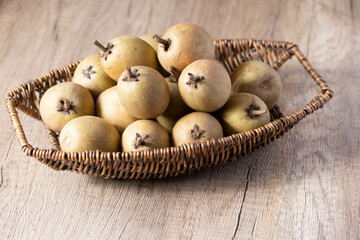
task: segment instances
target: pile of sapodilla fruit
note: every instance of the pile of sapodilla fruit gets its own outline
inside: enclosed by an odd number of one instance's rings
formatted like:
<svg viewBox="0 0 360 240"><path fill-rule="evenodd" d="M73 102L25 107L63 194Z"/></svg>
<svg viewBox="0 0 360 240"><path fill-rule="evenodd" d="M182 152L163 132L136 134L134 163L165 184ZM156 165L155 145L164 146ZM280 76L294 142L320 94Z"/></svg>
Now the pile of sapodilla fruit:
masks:
<svg viewBox="0 0 360 240"><path fill-rule="evenodd" d="M195 24L182 23L173 26L166 31L164 35L147 34L140 37L122 36L109 41L105 46L97 41L93 41L101 50L100 54L89 56L83 59L76 68L72 81L58 84L48 89L40 100L40 114L46 125L54 131L60 133L59 140L62 151L70 152L80 152L88 150L98 150L110 152L121 151L125 152L169 147L194 142L201 142L251 130L269 123L270 119L269 109L273 107L280 97L282 85L279 75L271 66L259 61L251 61L240 64L230 76L222 63L215 59L213 41L208 32Z"/></svg>

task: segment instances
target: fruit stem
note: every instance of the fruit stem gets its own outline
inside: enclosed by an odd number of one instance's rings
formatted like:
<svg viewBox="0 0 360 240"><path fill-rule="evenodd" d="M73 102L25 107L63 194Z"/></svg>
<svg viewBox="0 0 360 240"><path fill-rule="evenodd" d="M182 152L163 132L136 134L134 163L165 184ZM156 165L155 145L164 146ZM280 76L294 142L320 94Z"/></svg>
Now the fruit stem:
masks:
<svg viewBox="0 0 360 240"><path fill-rule="evenodd" d="M179 75L179 74L176 70L174 66L170 66L169 69L170 77L170 81L174 83L178 83Z"/></svg>
<svg viewBox="0 0 360 240"><path fill-rule="evenodd" d="M250 114L254 116L260 116L268 112L266 111L268 110L264 109L262 110L251 110Z"/></svg>
<svg viewBox="0 0 360 240"><path fill-rule="evenodd" d="M130 66L126 66L126 69L128 73L130 78L133 78L135 76L133 74Z"/></svg>
<svg viewBox="0 0 360 240"><path fill-rule="evenodd" d="M126 77L121 80L127 82L132 82L136 81L135 82L139 81L138 77L140 76L140 73L138 73L138 69L134 68L132 70L130 66L126 66L126 71L127 71L129 76Z"/></svg>
<svg viewBox="0 0 360 240"><path fill-rule="evenodd" d="M159 43L164 45L164 50L167 51L170 46L171 42L170 38L169 40L168 38L167 40L162 38L156 34L154 34L153 37L154 40Z"/></svg>
<svg viewBox="0 0 360 240"><path fill-rule="evenodd" d="M100 48L103 52L106 52L108 49L99 42L100 41L95 40L94 39L93 44Z"/></svg>

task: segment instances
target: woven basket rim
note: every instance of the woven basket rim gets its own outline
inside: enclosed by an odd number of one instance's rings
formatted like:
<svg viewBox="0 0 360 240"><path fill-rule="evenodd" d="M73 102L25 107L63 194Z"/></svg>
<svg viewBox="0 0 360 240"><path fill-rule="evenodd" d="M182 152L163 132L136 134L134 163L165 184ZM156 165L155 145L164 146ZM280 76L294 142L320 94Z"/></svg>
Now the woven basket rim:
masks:
<svg viewBox="0 0 360 240"><path fill-rule="evenodd" d="M59 171L67 164L66 161L73 161L77 159L101 159L105 158L109 161L122 161L136 163L152 157L153 155L160 156L172 156L180 153L192 154L197 148L197 153L209 149L217 149L218 146L225 147L231 147L235 144L253 143L254 145L259 144L256 139L260 138L265 136L268 141L273 133L276 140L276 135L281 131L286 131L308 115L312 113L320 108L333 97L333 91L329 88L327 84L311 65L299 49L297 45L289 42L281 41L260 40L248 39L214 39L214 45L218 59L222 62L230 73L237 64L243 62L243 58L247 60L251 58L253 52L264 58L262 60L277 69L287 60L294 56L298 59L301 64L315 82L321 89L315 97L305 106L296 112L284 117L276 105L274 109L280 116L269 123L259 128L245 132L232 135L217 139L213 139L200 143L188 143L180 146L131 152L104 152L97 150L91 150L82 152L68 153L54 148L46 149L34 147L28 142L18 116L16 109L21 110L31 117L41 120L38 110L39 99L37 99L36 93L43 84L56 84L61 81L57 81L53 79L71 78L72 72L76 67L79 61L61 67L49 72L38 78L29 81L20 85L12 90L8 91L4 100L16 135L22 150L28 155L36 158L40 160L46 159L56 161L61 161L64 166L58 165ZM51 139L56 138L55 133L48 129L47 130L51 145L56 146ZM26 107L19 103L24 99L28 101ZM275 51L279 49L279 53Z"/></svg>

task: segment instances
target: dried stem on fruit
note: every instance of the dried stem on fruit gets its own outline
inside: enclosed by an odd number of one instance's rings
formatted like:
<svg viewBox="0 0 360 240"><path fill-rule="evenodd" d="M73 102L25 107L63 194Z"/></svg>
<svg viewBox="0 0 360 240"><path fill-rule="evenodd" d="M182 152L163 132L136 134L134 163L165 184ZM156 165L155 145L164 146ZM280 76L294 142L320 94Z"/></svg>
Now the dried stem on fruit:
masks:
<svg viewBox="0 0 360 240"><path fill-rule="evenodd" d="M171 66L169 68L170 78L170 82L174 83L178 83L179 75L180 74L176 71L175 67Z"/></svg>
<svg viewBox="0 0 360 240"><path fill-rule="evenodd" d="M167 51L171 44L171 40L170 39L166 39L168 40L162 38L156 34L154 34L153 37L154 40L160 44L163 44L164 46L164 50Z"/></svg>
<svg viewBox="0 0 360 240"><path fill-rule="evenodd" d="M136 133L135 142L134 140L134 145L135 149L137 149L142 146L148 146L149 144L150 143L145 141L150 137L150 136L146 134L147 135L142 136L138 133Z"/></svg>
<svg viewBox="0 0 360 240"><path fill-rule="evenodd" d="M252 104L245 110L248 112L248 115L250 118L254 118L259 117L267 113L267 109L260 109L260 107L258 105Z"/></svg>
<svg viewBox="0 0 360 240"><path fill-rule="evenodd" d="M206 78L203 76L195 76L194 74L190 73L188 73L189 79L189 81L185 83L188 85L191 85L197 89L198 88L198 84L204 80Z"/></svg>
<svg viewBox="0 0 360 240"><path fill-rule="evenodd" d="M264 109L262 110L252 110L251 113L253 116L260 116L268 112L266 111L268 110Z"/></svg>
<svg viewBox="0 0 360 240"><path fill-rule="evenodd" d="M60 112L67 114L76 114L75 108L76 109L75 105L71 100L65 99L61 99L60 98L58 107L57 111Z"/></svg>
<svg viewBox="0 0 360 240"><path fill-rule="evenodd" d="M122 79L122 81L131 82L135 81L139 81L138 77L140 76L140 73L138 73L138 69L136 69L136 68L132 70L129 66L126 66L126 70L127 70L129 76Z"/></svg>
<svg viewBox="0 0 360 240"><path fill-rule="evenodd" d="M191 128L191 134L193 139L198 140L202 138L203 136L204 138L204 133L206 132L205 130L201 130L197 124L195 124L193 128L192 130Z"/></svg>
<svg viewBox="0 0 360 240"><path fill-rule="evenodd" d="M110 42L107 43L106 46L104 46L99 42L96 40L95 39L93 43L103 51L100 56L106 60L107 60L108 55L112 53L112 51L111 51L114 46L115 45Z"/></svg>
<svg viewBox="0 0 360 240"><path fill-rule="evenodd" d="M87 68L82 70L82 74L87 78L91 80L91 74L95 74L96 72L97 71L93 70L93 66L91 65L90 64Z"/></svg>

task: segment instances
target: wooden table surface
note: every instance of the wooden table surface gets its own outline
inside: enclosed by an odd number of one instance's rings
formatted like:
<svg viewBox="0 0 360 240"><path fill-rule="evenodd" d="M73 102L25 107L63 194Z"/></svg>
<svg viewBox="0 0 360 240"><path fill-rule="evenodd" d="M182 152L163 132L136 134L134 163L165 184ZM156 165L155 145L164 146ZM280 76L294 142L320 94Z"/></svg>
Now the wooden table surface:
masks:
<svg viewBox="0 0 360 240"><path fill-rule="evenodd" d="M0 0L0 92L2 97L9 90L26 81L37 77L57 67L97 52L97 48L91 44L94 39L104 42L114 37L127 34L137 36L147 33L163 33L168 27L181 22L192 22L206 28L214 38L248 38L291 41L297 43L310 62L334 91L334 98L321 109L303 120L279 140L249 156L216 168L203 170L192 175L160 180L106 180L68 172L56 172L22 153L14 133L4 104L0 105L1 134L0 143L0 239L250 239L360 239L360 152L359 148L360 124L360 46L360 2L355 0L345 1L268 1L264 0L250 1L205 1L175 0L151 1L141 0L104 1L68 0L40 1ZM293 113L309 102L319 90L295 58L280 68L279 72L283 80L284 91L279 104L285 114ZM20 118L29 141L34 146L46 148L50 146L41 122L20 113Z"/></svg>

